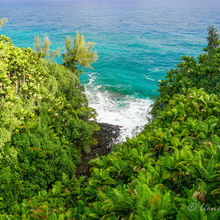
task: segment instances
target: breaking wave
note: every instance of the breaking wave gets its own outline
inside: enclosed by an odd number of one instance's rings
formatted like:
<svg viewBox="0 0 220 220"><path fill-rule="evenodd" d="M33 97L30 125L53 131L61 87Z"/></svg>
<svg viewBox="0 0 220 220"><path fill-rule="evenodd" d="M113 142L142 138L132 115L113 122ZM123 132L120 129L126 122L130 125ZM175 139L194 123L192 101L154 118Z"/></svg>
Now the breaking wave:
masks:
<svg viewBox="0 0 220 220"><path fill-rule="evenodd" d="M87 97L89 101L89 106L95 109L97 113L97 121L103 123L107 123L121 126L121 132L120 137L116 141L116 143L122 142L126 140L126 137L132 138L143 130L145 126L149 121L151 117L150 112L153 101L149 99L145 99L137 98L133 96L129 95L124 95L110 92L106 90L102 86L95 83L96 78L95 73L89 74L90 80L85 86L85 90Z"/></svg>

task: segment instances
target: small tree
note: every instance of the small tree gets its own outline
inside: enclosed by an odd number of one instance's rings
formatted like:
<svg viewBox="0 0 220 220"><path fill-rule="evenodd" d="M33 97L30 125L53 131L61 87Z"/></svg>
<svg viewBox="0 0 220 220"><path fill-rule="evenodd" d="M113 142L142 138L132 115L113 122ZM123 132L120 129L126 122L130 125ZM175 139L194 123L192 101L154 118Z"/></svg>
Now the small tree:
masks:
<svg viewBox="0 0 220 220"><path fill-rule="evenodd" d="M34 48L37 53L43 58L47 58L51 61L53 61L54 60L56 56L60 57L60 52L59 54L60 49L56 50L57 51L53 50L54 51L50 52L50 41L48 36L45 36L42 44L39 36L39 34L35 39Z"/></svg>
<svg viewBox="0 0 220 220"><path fill-rule="evenodd" d="M219 45L219 34L217 29L212 25L208 27L208 38L207 36L208 45L206 49L205 47L205 51L209 51L207 52L210 53L214 50L213 49L218 47Z"/></svg>
<svg viewBox="0 0 220 220"><path fill-rule="evenodd" d="M73 45L73 48L72 45L72 41L71 37L66 36L66 50L63 55L63 60L64 66L68 67L69 68L74 72L77 73L82 72L78 70L79 66L87 68L91 68L91 64L95 62L97 62L96 61L98 57L96 51L92 51L93 47L95 43L93 42L85 42L83 33L79 34L77 30L75 37Z"/></svg>
<svg viewBox="0 0 220 220"><path fill-rule="evenodd" d="M7 18L3 18L1 19L0 20L0 31L2 27L8 20Z"/></svg>

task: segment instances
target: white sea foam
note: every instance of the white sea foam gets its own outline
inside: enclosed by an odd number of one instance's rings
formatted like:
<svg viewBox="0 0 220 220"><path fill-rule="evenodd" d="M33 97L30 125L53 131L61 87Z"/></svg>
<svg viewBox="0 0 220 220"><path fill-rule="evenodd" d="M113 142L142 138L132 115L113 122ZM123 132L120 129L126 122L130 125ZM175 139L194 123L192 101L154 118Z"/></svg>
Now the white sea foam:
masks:
<svg viewBox="0 0 220 220"><path fill-rule="evenodd" d="M157 81L153 79L148 76L145 76L145 78L152 81Z"/></svg>
<svg viewBox="0 0 220 220"><path fill-rule="evenodd" d="M92 84L95 80L96 78L95 73L91 73L90 75L89 73L90 80L89 78L89 83L86 85L88 86Z"/></svg>
<svg viewBox="0 0 220 220"><path fill-rule="evenodd" d="M138 133L142 131L145 125L149 122L150 116L149 112L153 103L151 99L139 99L132 96L123 96L111 93L105 90L105 92L99 88L102 86L93 85L96 78L95 74L91 74L89 83L86 86L85 84L86 94L89 101L89 105L96 110L97 114L97 121L99 122L112 124L121 126L121 132L120 136L116 142L122 142L126 140L126 136L130 138L134 136Z"/></svg>

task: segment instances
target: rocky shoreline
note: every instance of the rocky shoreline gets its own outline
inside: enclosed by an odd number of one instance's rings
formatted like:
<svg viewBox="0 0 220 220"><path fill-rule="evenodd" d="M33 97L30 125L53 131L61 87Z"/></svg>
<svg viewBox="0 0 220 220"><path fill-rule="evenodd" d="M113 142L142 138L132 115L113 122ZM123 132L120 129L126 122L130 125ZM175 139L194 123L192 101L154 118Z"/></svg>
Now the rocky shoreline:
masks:
<svg viewBox="0 0 220 220"><path fill-rule="evenodd" d="M88 164L88 162L92 159L96 158L98 154L98 156L103 156L109 154L109 153L114 142L119 136L121 127L119 126L106 123L96 123L99 125L100 129L99 131L95 132L94 136L97 140L98 141L97 145L91 147L91 152L86 154L87 153L83 152L81 158L81 162L77 168L76 169L76 174L78 177L82 175L90 176L90 167Z"/></svg>

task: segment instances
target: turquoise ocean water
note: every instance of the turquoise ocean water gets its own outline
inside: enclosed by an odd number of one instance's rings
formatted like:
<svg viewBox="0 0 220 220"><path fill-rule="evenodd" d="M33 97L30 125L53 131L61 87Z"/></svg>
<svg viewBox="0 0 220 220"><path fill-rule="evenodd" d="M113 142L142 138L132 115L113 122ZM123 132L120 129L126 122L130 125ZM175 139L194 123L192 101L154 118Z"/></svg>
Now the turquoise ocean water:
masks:
<svg viewBox="0 0 220 220"><path fill-rule="evenodd" d="M143 128L147 121L148 112L154 99L158 94L158 80L163 79L169 69L173 68L183 55L198 56L206 44L207 26L213 23L220 31L220 0L214 0L93 0L71 0L67 1L57 0L33 1L15 0L0 0L0 17L6 17L10 20L1 32L11 38L16 46L33 48L34 39L39 33L41 37L47 33L52 43L51 48L55 49L60 48L64 50L66 35L74 36L76 30L83 31L87 41L94 41L99 58L93 69L85 70L80 79L85 86L90 105L97 110L99 121L122 125L125 129L125 135L129 136Z"/></svg>

